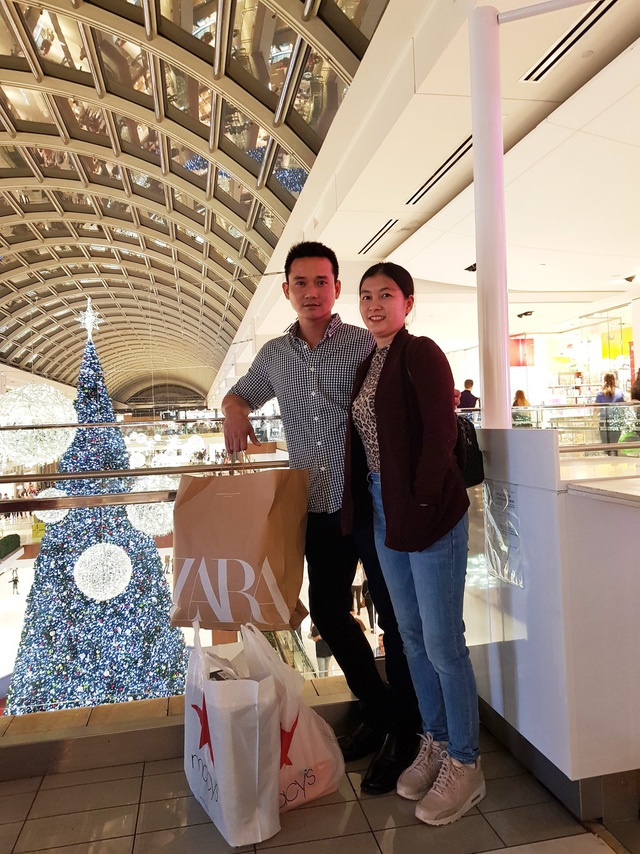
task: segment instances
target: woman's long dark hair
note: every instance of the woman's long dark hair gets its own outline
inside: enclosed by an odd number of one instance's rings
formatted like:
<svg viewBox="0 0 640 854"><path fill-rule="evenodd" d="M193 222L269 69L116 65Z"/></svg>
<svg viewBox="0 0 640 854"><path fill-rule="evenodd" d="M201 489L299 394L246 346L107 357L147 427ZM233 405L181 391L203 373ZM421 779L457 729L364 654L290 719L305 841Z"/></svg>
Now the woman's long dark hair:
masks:
<svg viewBox="0 0 640 854"><path fill-rule="evenodd" d="M602 390L605 396L613 398L615 393L616 385L616 379L614 373L605 373L603 380L603 385Z"/></svg>

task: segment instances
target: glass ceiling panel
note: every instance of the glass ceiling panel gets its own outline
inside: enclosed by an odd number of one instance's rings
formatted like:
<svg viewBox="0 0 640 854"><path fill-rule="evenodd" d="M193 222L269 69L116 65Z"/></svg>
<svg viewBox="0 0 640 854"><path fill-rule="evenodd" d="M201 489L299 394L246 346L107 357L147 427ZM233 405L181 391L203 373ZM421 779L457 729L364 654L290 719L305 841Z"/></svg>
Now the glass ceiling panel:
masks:
<svg viewBox="0 0 640 854"><path fill-rule="evenodd" d="M66 172L65 178L78 179L77 173L67 150L57 150L41 147L29 148L30 153L45 175L60 175Z"/></svg>
<svg viewBox="0 0 640 854"><path fill-rule="evenodd" d="M311 48L305 67L292 107L323 141L349 86L331 69L327 60Z"/></svg>
<svg viewBox="0 0 640 854"><path fill-rule="evenodd" d="M27 27L41 56L49 62L76 70L88 72L87 63L84 68L82 62L87 59L77 24L72 18L33 5L20 7Z"/></svg>
<svg viewBox="0 0 640 854"><path fill-rule="evenodd" d="M7 16L0 5L0 56L23 57L24 55L9 25Z"/></svg>
<svg viewBox="0 0 640 854"><path fill-rule="evenodd" d="M221 200L231 208L236 213L244 218L248 215L250 205L253 197L249 190L231 175L223 170L219 168L216 172L216 191L221 191L223 193ZM216 192L216 196L220 199L220 195Z"/></svg>
<svg viewBox="0 0 640 854"><path fill-rule="evenodd" d="M213 219L212 228L213 232L219 235L237 249L240 247L243 236L243 233L224 218L217 214L215 214Z"/></svg>
<svg viewBox="0 0 640 854"><path fill-rule="evenodd" d="M159 161L159 144L158 135L155 130L144 124L122 116L116 116L116 122L123 147L133 150L140 150L148 153L154 155L154 160Z"/></svg>
<svg viewBox="0 0 640 854"><path fill-rule="evenodd" d="M79 192L74 192L58 191L56 195L60 203L65 210L76 210L79 208L91 208L92 213L93 210L92 200L86 194Z"/></svg>
<svg viewBox="0 0 640 854"><path fill-rule="evenodd" d="M112 226L111 229L112 234L122 240L130 243L134 243L138 244L138 237L137 233L132 231L128 229L121 228L117 226Z"/></svg>
<svg viewBox="0 0 640 854"><path fill-rule="evenodd" d="M91 141L103 145L109 145L109 141L105 116L101 107L93 105L76 98L56 98L56 102L61 112L71 136L78 138L86 138L87 134L91 136Z"/></svg>
<svg viewBox="0 0 640 854"><path fill-rule="evenodd" d="M12 145L0 146L0 177L14 177L17 175L33 175L32 171L29 167L17 147Z"/></svg>
<svg viewBox="0 0 640 854"><path fill-rule="evenodd" d="M18 223L13 225L0 226L0 235L4 237L9 243L14 243L31 240L35 240L35 236L25 223Z"/></svg>
<svg viewBox="0 0 640 854"><path fill-rule="evenodd" d="M105 178L111 179L110 183L122 186L120 165L94 157L80 156L80 160L89 176L96 179Z"/></svg>
<svg viewBox="0 0 640 854"><path fill-rule="evenodd" d="M303 168L299 161L291 154L279 147L272 172L268 184L274 191L281 195L278 191L279 187L284 189L293 199L297 199L305 183L308 176L307 170ZM286 196L283 201L287 202Z"/></svg>
<svg viewBox="0 0 640 854"><path fill-rule="evenodd" d="M108 216L119 218L123 218L129 220L133 219L130 205L124 203L109 197L99 197L99 202L105 214Z"/></svg>
<svg viewBox="0 0 640 854"><path fill-rule="evenodd" d="M54 129L52 118L41 92L4 85L0 89L6 107L13 118L18 122L29 124L38 124L51 125L53 131Z"/></svg>
<svg viewBox="0 0 640 854"><path fill-rule="evenodd" d="M269 241L274 247L282 234L284 229L284 225L279 218L275 216L272 210L265 205L261 205L259 209L256 221L256 230ZM276 240L270 240L270 235Z"/></svg>
<svg viewBox="0 0 640 854"><path fill-rule="evenodd" d="M115 35L102 32L97 32L97 42L108 89L118 94L124 90L130 93L137 92L152 98L152 85L149 64L148 52L144 50L138 45Z"/></svg>
<svg viewBox="0 0 640 854"><path fill-rule="evenodd" d="M254 174L257 175L269 138L269 134L236 107L225 102L224 105L222 127L224 139L221 139L221 148L232 155ZM225 139L234 147L230 151L224 143ZM238 151L248 155L248 157L238 158Z"/></svg>
<svg viewBox="0 0 640 854"><path fill-rule="evenodd" d="M71 237L71 233L67 227L63 222L34 222L33 224L38 230L43 237Z"/></svg>
<svg viewBox="0 0 640 854"><path fill-rule="evenodd" d="M164 201L164 186L162 182L145 173L129 168L128 172L131 183L133 192L148 198L153 198Z"/></svg>
<svg viewBox="0 0 640 854"><path fill-rule="evenodd" d="M209 161L200 154L178 143L173 145L170 152L172 167L172 171L176 171L173 167L177 165L188 173L187 178L192 181L191 174L203 180L195 182L203 186L206 175L209 165Z"/></svg>
<svg viewBox="0 0 640 854"><path fill-rule="evenodd" d="M20 206L25 211L31 208L54 210L54 206L44 190L38 188L34 189L14 190L11 195Z"/></svg>
<svg viewBox="0 0 640 854"><path fill-rule="evenodd" d="M332 5L337 7L352 24L353 24L370 40L374 33L385 9L387 4L378 2L378 0L323 0L322 6L327 6Z"/></svg>
<svg viewBox="0 0 640 854"><path fill-rule="evenodd" d="M206 86L184 71L166 63L164 66L167 97L167 105L169 109L174 108L204 127L210 127L213 98L213 92L211 88Z"/></svg>
<svg viewBox="0 0 640 854"><path fill-rule="evenodd" d="M289 26L262 3L254 0L237 0L229 57L229 75L234 76L233 71L248 74L266 90L279 96L283 86L297 35Z"/></svg>
<svg viewBox="0 0 640 854"><path fill-rule="evenodd" d="M216 4L212 2L194 2L194 0L160 0L160 7L161 15L175 25L191 35L193 35L212 47L215 47L216 11Z"/></svg>
<svg viewBox="0 0 640 854"><path fill-rule="evenodd" d="M204 225L205 206L192 197L173 188L173 195L174 205L177 210L182 212Z"/></svg>

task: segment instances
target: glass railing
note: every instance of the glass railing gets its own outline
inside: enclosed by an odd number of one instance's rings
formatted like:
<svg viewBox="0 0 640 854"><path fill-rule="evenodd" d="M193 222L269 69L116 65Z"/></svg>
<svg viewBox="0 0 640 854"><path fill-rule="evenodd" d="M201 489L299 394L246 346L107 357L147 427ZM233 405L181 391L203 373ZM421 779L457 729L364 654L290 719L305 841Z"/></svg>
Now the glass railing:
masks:
<svg viewBox="0 0 640 854"><path fill-rule="evenodd" d="M226 457L220 420L116 422L112 424L20 426L0 429L2 434L40 433L46 445L48 432L70 429L75 439L59 460L39 465L4 458L0 487L0 706L9 715L183 694L188 649L193 644L193 629L170 626L173 580L173 505L181 474L221 477L244 472L288 466L288 457L279 440L279 419L259 418L253 427L263 443L261 452L237 462ZM308 618L298 631L269 631L269 639L283 659L310 678L318 676ZM203 632L203 643L220 645L222 655L232 649L238 633Z"/></svg>
<svg viewBox="0 0 640 854"><path fill-rule="evenodd" d="M585 454L605 454L609 452L626 456L640 456L640 402L624 402L613 404L584 404L542 405L512 408L512 427L530 429L553 429L557 431L562 454L569 445L577 452ZM472 420L476 428L482 428L482 408L460 409L459 412Z"/></svg>

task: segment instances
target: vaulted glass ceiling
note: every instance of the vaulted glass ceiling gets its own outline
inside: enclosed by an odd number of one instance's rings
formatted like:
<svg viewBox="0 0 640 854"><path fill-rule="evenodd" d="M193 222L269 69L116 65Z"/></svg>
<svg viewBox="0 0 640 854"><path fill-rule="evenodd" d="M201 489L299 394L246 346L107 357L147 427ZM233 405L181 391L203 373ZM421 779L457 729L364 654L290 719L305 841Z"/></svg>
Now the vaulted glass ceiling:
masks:
<svg viewBox="0 0 640 854"><path fill-rule="evenodd" d="M214 0L200 4L190 0L46 0L38 5L0 0L0 363L74 385L86 336L77 321L89 295L104 320L96 340L111 396L124 403L158 382L175 390L175 398L205 396L235 334L388 0Z"/></svg>

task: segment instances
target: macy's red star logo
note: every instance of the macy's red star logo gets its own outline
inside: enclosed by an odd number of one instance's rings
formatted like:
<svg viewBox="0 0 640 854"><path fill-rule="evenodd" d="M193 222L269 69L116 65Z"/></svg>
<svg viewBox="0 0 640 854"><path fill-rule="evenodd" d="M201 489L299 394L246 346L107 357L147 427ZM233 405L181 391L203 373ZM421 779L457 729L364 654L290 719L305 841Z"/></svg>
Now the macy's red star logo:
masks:
<svg viewBox="0 0 640 854"><path fill-rule="evenodd" d="M206 745L208 746L211 757L212 764L214 764L214 760L206 706L205 697L203 692L202 704L202 708L192 703L192 707L196 712L200 721L201 729L200 740L198 745L199 749Z"/></svg>
<svg viewBox="0 0 640 854"><path fill-rule="evenodd" d="M292 763L288 755L296 728L298 723L299 713L297 714L290 731L285 730L281 725L280 729L281 745L280 768L286 765L290 766Z"/></svg>

